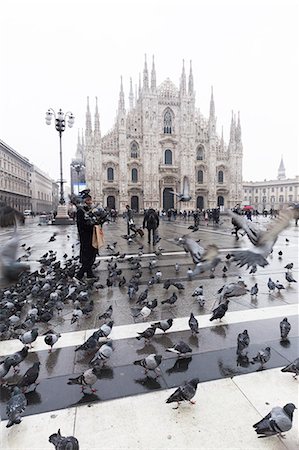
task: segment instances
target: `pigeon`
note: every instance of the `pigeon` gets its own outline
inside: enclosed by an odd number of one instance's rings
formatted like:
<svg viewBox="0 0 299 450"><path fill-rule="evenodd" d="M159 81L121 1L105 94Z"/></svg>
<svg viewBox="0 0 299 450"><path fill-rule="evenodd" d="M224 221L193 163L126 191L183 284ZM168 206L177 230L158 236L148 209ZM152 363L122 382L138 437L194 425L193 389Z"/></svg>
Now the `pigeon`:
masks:
<svg viewBox="0 0 299 450"><path fill-rule="evenodd" d="M160 369L158 367L161 363L162 359L162 355L152 354L151 354L146 357L142 359L134 361L133 365L138 365L144 368L145 370L145 375L150 370L154 371L157 375L158 376L157 372L160 372Z"/></svg>
<svg viewBox="0 0 299 450"><path fill-rule="evenodd" d="M27 405L27 400L25 396L21 391L19 387L15 386L13 390L11 397L8 402L6 408L6 413L9 420L6 426L8 428L15 424L19 424L21 421L21 414L24 412Z"/></svg>
<svg viewBox="0 0 299 450"><path fill-rule="evenodd" d="M197 386L199 382L199 378L195 378L190 380L190 381L183 385L178 387L174 393L166 400L166 404L167 403L177 402L177 407L175 408L176 410L179 406L180 402L187 401L188 401L192 404L195 404L195 401L192 401L192 399L195 395L196 394Z"/></svg>
<svg viewBox="0 0 299 450"><path fill-rule="evenodd" d="M253 285L250 290L250 294L253 298L253 296L256 297L257 297L258 291L258 283L255 283L254 286Z"/></svg>
<svg viewBox="0 0 299 450"><path fill-rule="evenodd" d="M289 263L285 266L283 267L285 268L289 271L291 271L293 268L294 264L293 263Z"/></svg>
<svg viewBox="0 0 299 450"><path fill-rule="evenodd" d="M79 320L82 318L83 314L83 313L80 307L78 305L73 311L71 320L71 324L76 323L79 325Z"/></svg>
<svg viewBox="0 0 299 450"><path fill-rule="evenodd" d="M202 285L198 287L197 287L192 294L192 297L202 296L203 294L203 287Z"/></svg>
<svg viewBox="0 0 299 450"><path fill-rule="evenodd" d="M190 201L192 197L191 197L189 189L188 177L186 176L184 176L183 181L183 189L182 193L177 193L173 191L169 191L169 193L174 195L177 196L178 201L181 202L186 202Z"/></svg>
<svg viewBox="0 0 299 450"><path fill-rule="evenodd" d="M180 269L180 267L178 263L176 261L175 266L175 272L178 273Z"/></svg>
<svg viewBox="0 0 299 450"><path fill-rule="evenodd" d="M196 300L200 308L203 308L205 304L205 299L202 295L198 295L196 298Z"/></svg>
<svg viewBox="0 0 299 450"><path fill-rule="evenodd" d="M242 357L246 357L247 353L245 351L249 345L250 341L250 338L248 334L248 330L247 332L246 328L243 332L238 334L237 341L237 348L236 352L238 356Z"/></svg>
<svg viewBox="0 0 299 450"><path fill-rule="evenodd" d="M144 338L146 342L150 340L154 335L156 330L156 328L149 327L143 332L138 332L139 336L136 337L137 340L141 340L139 339Z"/></svg>
<svg viewBox="0 0 299 450"><path fill-rule="evenodd" d="M210 277L213 278L214 276L213 272L214 272L216 267L221 261L221 260L218 255L218 247L214 244L209 244L201 257L201 261L197 263L193 271L192 276L191 278L198 274L204 273L205 272L209 270L211 274Z"/></svg>
<svg viewBox="0 0 299 450"><path fill-rule="evenodd" d="M277 287L278 292L279 292L284 289L286 288L278 281L280 280L277 280L275 284L276 289Z"/></svg>
<svg viewBox="0 0 299 450"><path fill-rule="evenodd" d="M262 370L264 366L270 359L271 355L271 351L270 347L266 347L265 349L261 349L257 354L254 358L253 356L252 364L257 363L259 362L261 366L260 367Z"/></svg>
<svg viewBox="0 0 299 450"><path fill-rule="evenodd" d="M5 204L4 202L0 201L0 227L3 228L3 227L16 226L17 221L24 223L25 218L23 214L15 209ZM23 243L24 247L27 245Z"/></svg>
<svg viewBox="0 0 299 450"><path fill-rule="evenodd" d="M108 337L112 330L114 323L115 322L111 320L107 323L104 323L99 329L99 337L109 338Z"/></svg>
<svg viewBox="0 0 299 450"><path fill-rule="evenodd" d="M9 361L5 361L5 360L0 363L0 383L10 370L11 365Z"/></svg>
<svg viewBox="0 0 299 450"><path fill-rule="evenodd" d="M173 324L173 320L171 317L170 319L164 320L158 321L160 322L156 322L152 324L151 323L151 327L155 328L155 329L159 328L160 329L165 333L166 331L170 329Z"/></svg>
<svg viewBox="0 0 299 450"><path fill-rule="evenodd" d="M291 273L290 272L286 272L285 274L285 278L288 282L290 284L294 282L295 283L297 282L293 277Z"/></svg>
<svg viewBox="0 0 299 450"><path fill-rule="evenodd" d="M81 350L89 352L95 350L98 346L98 341L100 336L99 331L98 329L97 331L93 332L93 334L81 345L75 349L75 353L76 352Z"/></svg>
<svg viewBox="0 0 299 450"><path fill-rule="evenodd" d="M226 300L225 303L222 303L217 307L213 310L213 314L211 318L208 320L212 321L216 319L219 319L221 322L221 320L224 316L228 309L228 306L229 300Z"/></svg>
<svg viewBox="0 0 299 450"><path fill-rule="evenodd" d="M187 271L187 277L188 281L192 281L193 277L194 274L192 269L189 267Z"/></svg>
<svg viewBox="0 0 299 450"><path fill-rule="evenodd" d="M235 260L238 266L242 267L246 265L248 268L257 265L264 267L268 264L267 258L271 252L280 232L287 228L293 215L293 211L287 210L280 213L277 219L271 222L267 230L263 231L255 226L256 225L242 216L233 212L228 209L228 213L237 224L241 228L245 231L250 241L254 246L248 250L236 250L232 253L234 262Z"/></svg>
<svg viewBox="0 0 299 450"><path fill-rule="evenodd" d="M49 442L53 444L55 446L55 450L79 450L79 443L77 439L73 436L69 436L65 437L61 435L60 429L59 428L58 432L53 434L49 436Z"/></svg>
<svg viewBox="0 0 299 450"><path fill-rule="evenodd" d="M198 321L195 317L193 313L191 311L190 317L188 322L190 329L192 333L192 335L195 335L199 333L199 326Z"/></svg>
<svg viewBox="0 0 299 450"><path fill-rule="evenodd" d="M174 291L173 294L167 299L161 301L161 304L168 304L172 306L173 305L174 305L177 300L177 298L178 298L176 293Z"/></svg>
<svg viewBox="0 0 299 450"><path fill-rule="evenodd" d="M171 348L167 348L166 351L169 352L175 353L179 358L184 357L189 357L192 352L192 350L190 346L183 341L180 341L172 347Z"/></svg>
<svg viewBox="0 0 299 450"><path fill-rule="evenodd" d="M249 270L249 274L255 274L257 271L257 265L255 264L254 263L251 267L250 272Z"/></svg>
<svg viewBox="0 0 299 450"><path fill-rule="evenodd" d="M78 384L81 385L81 391L84 392L86 386L90 387L91 392L96 392L97 390L92 388L92 387L96 382L97 381L96 368L90 368L83 372L82 374L75 378L69 378L67 384L70 385Z"/></svg>
<svg viewBox="0 0 299 450"><path fill-rule="evenodd" d="M15 227L12 237L2 244L0 250L0 264L1 268L2 276L5 280L12 281L17 281L20 275L24 272L29 272L30 267L27 263L21 262L17 259L17 253L19 245L19 238L18 233ZM0 203L0 223L1 221L1 201Z"/></svg>
<svg viewBox="0 0 299 450"><path fill-rule="evenodd" d="M270 293L275 290L276 286L274 282L273 282L271 278L269 278L267 285L269 290L269 294Z"/></svg>
<svg viewBox="0 0 299 450"><path fill-rule="evenodd" d="M183 236L175 241L178 245L183 247L186 253L190 253L194 264L196 264L200 262L203 254L204 254L204 248L200 246L197 242L192 239L187 237L188 236Z"/></svg>
<svg viewBox="0 0 299 450"><path fill-rule="evenodd" d="M46 335L44 339L45 344L46 344L50 346L49 353L51 353L54 345L58 340L61 336L61 334L57 333L55 333L51 330L49 330Z"/></svg>
<svg viewBox="0 0 299 450"><path fill-rule="evenodd" d="M113 352L112 341L108 341L107 343L103 344L93 357L89 364L92 365L101 365L106 363L110 358Z"/></svg>
<svg viewBox="0 0 299 450"><path fill-rule="evenodd" d="M288 335L291 329L291 325L288 321L287 317L285 317L280 323L280 330L281 340L287 340Z"/></svg>
<svg viewBox="0 0 299 450"><path fill-rule="evenodd" d="M8 364L13 367L15 372L16 372L20 369L16 369L21 362L27 357L28 353L28 348L29 347L25 346L21 350L17 352L12 355L6 357L3 362L4 363Z"/></svg>
<svg viewBox="0 0 299 450"><path fill-rule="evenodd" d="M281 372L288 372L296 374L294 376L295 380L299 374L299 357L298 357L291 363L285 367L281 369Z"/></svg>
<svg viewBox="0 0 299 450"><path fill-rule="evenodd" d="M224 300L225 299L232 297L236 297L244 295L248 292L247 286L242 279L240 279L236 282L232 282L224 285L217 291L217 294L220 294L219 299L220 302Z"/></svg>
<svg viewBox="0 0 299 450"><path fill-rule="evenodd" d="M280 437L284 437L281 433L288 431L292 428L292 423L294 410L297 409L293 403L288 403L282 408L277 406L272 409L263 419L253 425L257 434L261 436L258 437L261 438L276 435L278 434Z"/></svg>
<svg viewBox="0 0 299 450"><path fill-rule="evenodd" d="M34 328L30 331L25 332L22 336L19 337L19 339L24 345L28 345L29 343L30 347L32 347L32 343L37 339L38 335L38 328Z"/></svg>
<svg viewBox="0 0 299 450"><path fill-rule="evenodd" d="M38 379L40 368L40 364L42 364L38 361L33 364L25 373L17 384L17 386L23 390L23 392L26 392L28 387L29 387L34 384L35 385L34 389L34 391L39 383L36 383L37 377Z"/></svg>

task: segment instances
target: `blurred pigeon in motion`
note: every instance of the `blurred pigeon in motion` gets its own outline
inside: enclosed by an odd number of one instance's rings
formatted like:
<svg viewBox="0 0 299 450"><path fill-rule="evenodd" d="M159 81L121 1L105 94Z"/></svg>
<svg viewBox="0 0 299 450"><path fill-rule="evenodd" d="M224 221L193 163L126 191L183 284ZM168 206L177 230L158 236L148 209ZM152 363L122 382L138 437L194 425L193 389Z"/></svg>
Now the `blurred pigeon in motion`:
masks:
<svg viewBox="0 0 299 450"><path fill-rule="evenodd" d="M250 272L249 270L249 274L253 274L254 275L257 271L257 265L255 264L254 263L251 267Z"/></svg>
<svg viewBox="0 0 299 450"><path fill-rule="evenodd" d="M44 338L44 340L45 344L50 346L50 348L48 352L51 353L52 351L52 349L55 344L61 336L62 335L58 333L54 333L52 330L48 330L50 331L47 331L46 335Z"/></svg>
<svg viewBox="0 0 299 450"><path fill-rule="evenodd" d="M250 292L250 294L251 296L256 298L258 293L258 283L256 283L251 287Z"/></svg>
<svg viewBox="0 0 299 450"><path fill-rule="evenodd" d="M197 242L190 238L186 236L184 236L175 240L176 244L183 247L186 253L190 253L194 264L196 264L200 262L203 254L204 254L204 248L200 246Z"/></svg>
<svg viewBox="0 0 299 450"><path fill-rule="evenodd" d="M76 384L81 385L81 392L84 392L86 385L90 388L91 392L96 392L97 390L92 388L92 387L96 382L98 380L97 375L96 376L97 371L95 367L88 369L82 373L82 374L75 378L69 378L68 382L67 383L68 385L72 385Z"/></svg>
<svg viewBox="0 0 299 450"><path fill-rule="evenodd" d="M289 210L282 211L279 215L278 218L271 222L267 230L263 231L250 221L242 216L235 213L228 209L228 213L240 227L245 231L250 241L254 246L248 250L236 250L232 252L233 260L236 261L238 266L242 267L246 265L248 268L257 265L264 267L268 264L267 258L271 252L280 232L287 228L292 217L293 217L293 213Z"/></svg>
<svg viewBox="0 0 299 450"><path fill-rule="evenodd" d="M152 327L148 327L144 332L138 332L138 335L140 335L136 337L137 340L141 340L139 339L143 338L145 339L145 342L147 342L154 336L156 329Z"/></svg>
<svg viewBox="0 0 299 450"><path fill-rule="evenodd" d="M19 337L19 339L24 345L28 345L28 343L30 347L32 347L32 343L37 339L38 335L38 328L34 328L30 331L25 332L22 336Z"/></svg>
<svg viewBox="0 0 299 450"><path fill-rule="evenodd" d="M228 309L228 306L229 300L226 300L225 303L222 303L211 312L213 312L212 317L208 320L212 321L218 319L221 321Z"/></svg>
<svg viewBox="0 0 299 450"><path fill-rule="evenodd" d="M287 403L283 408L279 407L275 407L261 420L253 425L257 434L260 435L259 438L271 436L278 434L280 437L284 437L281 433L289 431L292 427L293 414L295 409L297 409L293 403Z"/></svg>
<svg viewBox="0 0 299 450"><path fill-rule="evenodd" d="M285 317L280 323L280 330L281 340L287 340L288 336L289 333L291 329L291 325L288 321L287 317Z"/></svg>
<svg viewBox="0 0 299 450"><path fill-rule="evenodd" d="M182 193L177 193L173 191L169 191L169 193L174 195L177 196L177 200L180 202L186 202L190 201L192 197L191 197L189 189L189 185L188 178L187 176L184 176L183 181L183 189Z"/></svg>
<svg viewBox="0 0 299 450"><path fill-rule="evenodd" d="M177 402L177 407L175 408L176 410L179 406L180 402L187 401L188 401L192 404L195 404L195 401L192 401L192 399L195 395L196 394L197 386L199 382L199 378L195 378L190 380L190 381L183 385L178 387L174 393L166 400L166 403L170 403Z"/></svg>
<svg viewBox="0 0 299 450"><path fill-rule="evenodd" d="M27 401L25 395L21 392L20 388L16 386L13 390L11 397L7 404L6 409L6 413L9 420L6 426L8 428L15 424L19 424L21 421L21 414L24 412L27 405Z"/></svg>
<svg viewBox="0 0 299 450"><path fill-rule="evenodd" d="M246 350L248 347L250 342L250 338L248 334L248 330L247 332L246 328L243 332L238 334L237 341L237 348L236 352L238 356L242 357L246 357L247 356L247 352Z"/></svg>
<svg viewBox="0 0 299 450"><path fill-rule="evenodd" d="M98 365L102 366L103 365L109 360L112 355L113 351L113 348L112 341L108 341L107 343L103 344L93 357L89 364L92 365Z"/></svg>
<svg viewBox="0 0 299 450"><path fill-rule="evenodd" d="M160 329L165 333L166 331L170 329L173 324L173 320L171 317L170 319L164 320L158 321L160 322L156 322L152 324L151 323L151 327L155 329L159 328Z"/></svg>
<svg viewBox="0 0 299 450"><path fill-rule="evenodd" d="M5 361L0 362L0 382L2 381L9 371L11 367L11 365L9 361L3 360Z"/></svg>
<svg viewBox="0 0 299 450"><path fill-rule="evenodd" d="M290 272L286 272L285 274L285 278L288 282L289 284L298 282L295 280Z"/></svg>
<svg viewBox="0 0 299 450"><path fill-rule="evenodd" d="M178 273L180 269L180 267L178 263L176 261L175 266L175 272Z"/></svg>
<svg viewBox="0 0 299 450"><path fill-rule="evenodd" d="M299 374L299 357L298 357L291 363L285 367L281 369L281 372L288 372L296 374L294 376L295 380Z"/></svg>
<svg viewBox="0 0 299 450"><path fill-rule="evenodd" d="M20 371L17 368L22 361L27 357L28 353L28 348L29 347L25 346L20 351L16 352L12 355L6 357L3 362L4 363L7 365L9 364L13 368L15 372Z"/></svg>
<svg viewBox="0 0 299 450"><path fill-rule="evenodd" d="M162 355L152 354L151 354L146 357L142 359L134 361L133 365L138 365L144 368L145 370L145 375L150 370L155 372L158 377L158 373L161 370L157 367L161 364L162 359Z"/></svg>
<svg viewBox="0 0 299 450"><path fill-rule="evenodd" d="M1 245L0 252L0 262L1 276L9 281L16 281L21 273L25 272L30 270L30 267L27 263L21 262L17 259L17 255L19 244L19 238L18 233L15 227L12 237L3 244Z"/></svg>
<svg viewBox="0 0 299 450"><path fill-rule="evenodd" d="M189 357L192 352L192 350L190 346L183 341L180 341L172 347L171 348L167 348L166 351L169 352L175 353L179 358L182 358Z"/></svg>
<svg viewBox="0 0 299 450"><path fill-rule="evenodd" d="M17 222L24 223L25 218L23 214L15 209L5 204L4 202L0 201L0 228L14 226L16 226Z"/></svg>
<svg viewBox="0 0 299 450"><path fill-rule="evenodd" d="M276 286L272 279L270 277L267 284L269 291L270 294L273 290L274 292L276 288Z"/></svg>
<svg viewBox="0 0 299 450"><path fill-rule="evenodd" d="M236 297L244 295L248 292L247 286L244 282L244 281L239 279L237 282L233 282L223 285L217 292L217 294L220 294L219 299L219 303L225 299L232 297Z"/></svg>
<svg viewBox="0 0 299 450"><path fill-rule="evenodd" d="M259 350L257 354L253 359L251 362L252 364L256 363L260 363L260 370L263 370L264 366L270 359L271 355L271 351L270 347L267 347L264 349Z"/></svg>
<svg viewBox="0 0 299 450"><path fill-rule="evenodd" d="M60 429L59 428L58 432L53 434L49 436L49 442L53 444L55 446L55 450L79 450L79 443L77 439L73 436L69 436L65 437L61 435Z"/></svg>
<svg viewBox="0 0 299 450"><path fill-rule="evenodd" d="M192 335L195 335L199 333L199 325L198 321L195 317L193 313L191 311L189 320L188 322Z"/></svg>
<svg viewBox="0 0 299 450"><path fill-rule="evenodd" d="M215 244L209 244L201 257L201 261L197 263L193 271L192 276L203 273L209 270L212 276L215 270L216 266L222 261L219 257L218 248Z"/></svg>

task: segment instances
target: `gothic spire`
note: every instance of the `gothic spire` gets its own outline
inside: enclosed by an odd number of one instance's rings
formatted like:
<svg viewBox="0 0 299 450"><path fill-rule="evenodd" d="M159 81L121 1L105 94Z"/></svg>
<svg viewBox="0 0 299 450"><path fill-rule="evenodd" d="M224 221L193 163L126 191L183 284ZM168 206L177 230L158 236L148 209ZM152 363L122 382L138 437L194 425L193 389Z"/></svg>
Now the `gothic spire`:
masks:
<svg viewBox="0 0 299 450"><path fill-rule="evenodd" d="M148 71L147 64L146 55L145 53L145 58L143 74L143 89L144 91L148 91L149 87L149 82Z"/></svg>
<svg viewBox="0 0 299 450"><path fill-rule="evenodd" d="M235 125L234 112L232 111L231 125L230 128L230 139L229 144L231 145L235 143L235 130L236 132L235 127L236 129Z"/></svg>
<svg viewBox="0 0 299 450"><path fill-rule="evenodd" d="M240 117L240 113L238 110L238 121L236 127L235 134L235 138L237 143L241 142L241 132Z"/></svg>
<svg viewBox="0 0 299 450"><path fill-rule="evenodd" d="M91 134L92 130L91 121L91 116L89 104L89 97L87 97L87 103L86 120L86 135L87 135Z"/></svg>
<svg viewBox="0 0 299 450"><path fill-rule="evenodd" d="M278 171L278 180L281 180L286 178L284 162L283 161L283 156L282 154L281 159Z"/></svg>
<svg viewBox="0 0 299 450"><path fill-rule="evenodd" d="M224 150L224 142L223 131L223 127L222 125L221 139L220 144L221 150Z"/></svg>
<svg viewBox="0 0 299 450"><path fill-rule="evenodd" d="M211 91L210 108L210 120L215 120L215 107L213 95L213 86L211 87Z"/></svg>
<svg viewBox="0 0 299 450"><path fill-rule="evenodd" d="M189 95L193 95L194 87L193 75L192 70L192 62L190 59L190 70L189 74L188 89L188 93Z"/></svg>
<svg viewBox="0 0 299 450"><path fill-rule="evenodd" d="M153 92L156 88L156 73L154 59L154 54L153 57L152 62L151 79L151 89Z"/></svg>
<svg viewBox="0 0 299 450"><path fill-rule="evenodd" d="M138 93L139 99L141 96L141 75L139 72L139 80Z"/></svg>
<svg viewBox="0 0 299 450"><path fill-rule="evenodd" d="M129 105L131 111L133 109L134 101L133 87L132 84L132 79L130 76L130 84L129 101Z"/></svg>
<svg viewBox="0 0 299 450"><path fill-rule="evenodd" d="M98 99L96 96L96 104L94 120L94 134L98 136L100 136L100 124L98 108Z"/></svg>
<svg viewBox="0 0 299 450"><path fill-rule="evenodd" d="M80 138L80 131L78 128L78 135L77 148L75 157L76 159L80 159L81 157L82 146Z"/></svg>
<svg viewBox="0 0 299 450"><path fill-rule="evenodd" d="M180 91L181 95L187 94L186 93L186 77L184 64L184 60L183 58L183 62L182 73L180 83Z"/></svg>
<svg viewBox="0 0 299 450"><path fill-rule="evenodd" d="M125 102L124 97L123 84L122 75L121 78L120 92L119 97L119 104L118 108L119 112L125 110Z"/></svg>

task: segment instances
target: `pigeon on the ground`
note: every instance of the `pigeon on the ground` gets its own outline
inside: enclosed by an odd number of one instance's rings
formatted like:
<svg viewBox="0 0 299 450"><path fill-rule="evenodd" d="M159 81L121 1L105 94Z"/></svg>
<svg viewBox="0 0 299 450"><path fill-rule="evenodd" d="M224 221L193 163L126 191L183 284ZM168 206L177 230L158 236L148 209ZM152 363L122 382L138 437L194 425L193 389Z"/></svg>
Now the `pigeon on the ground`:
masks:
<svg viewBox="0 0 299 450"><path fill-rule="evenodd" d="M61 435L60 429L58 429L58 432L53 434L49 436L49 442L53 444L55 446L55 450L79 450L79 443L77 439L73 436L69 436L65 437Z"/></svg>
<svg viewBox="0 0 299 450"><path fill-rule="evenodd" d="M81 345L75 349L75 352L82 350L85 351L90 352L94 350L98 347L98 343L100 335L100 333L98 329L97 331L93 332L91 336Z"/></svg>
<svg viewBox="0 0 299 450"><path fill-rule="evenodd" d="M3 362L12 367L13 367L15 372L20 371L17 368L22 361L27 357L28 353L28 348L29 347L25 346L20 351L16 352L12 355L6 357Z"/></svg>
<svg viewBox="0 0 299 450"><path fill-rule="evenodd" d="M242 357L246 357L247 355L247 354L246 350L249 345L250 341L250 338L248 334L248 331L245 329L243 332L238 334L237 341L237 348L236 352L238 356Z"/></svg>
<svg viewBox="0 0 299 450"><path fill-rule="evenodd" d="M285 266L283 267L285 268L289 271L291 271L293 268L294 264L293 263L289 263Z"/></svg>
<svg viewBox="0 0 299 450"><path fill-rule="evenodd" d="M192 294L192 297L195 297L203 295L203 286L201 285L202 286L198 286L194 291Z"/></svg>
<svg viewBox="0 0 299 450"><path fill-rule="evenodd" d="M267 347L264 349L259 350L256 356L254 358L253 356L252 364L256 363L260 363L260 368L263 369L265 364L270 360L271 355L271 351L270 347Z"/></svg>
<svg viewBox="0 0 299 450"><path fill-rule="evenodd" d="M189 320L188 322L192 335L195 335L199 333L199 325L198 321L195 317L193 313L191 311Z"/></svg>
<svg viewBox="0 0 299 450"><path fill-rule="evenodd" d="M256 283L251 287L250 292L250 294L251 296L256 298L258 293L258 283Z"/></svg>
<svg viewBox="0 0 299 450"><path fill-rule="evenodd" d="M44 342L48 345L50 346L49 353L53 352L52 351L52 349L55 344L61 336L61 334L57 333L55 333L51 330L49 330L44 338Z"/></svg>
<svg viewBox="0 0 299 450"><path fill-rule="evenodd" d="M280 330L281 340L287 340L288 336L289 333L291 329L291 325L288 321L287 317L285 317L280 323Z"/></svg>
<svg viewBox="0 0 299 450"><path fill-rule="evenodd" d="M203 308L205 304L205 299L202 295L198 295L196 298L196 300L200 308Z"/></svg>
<svg viewBox="0 0 299 450"><path fill-rule="evenodd" d="M137 340L141 340L139 339L144 338L147 343L154 335L157 328L149 327L144 331L142 332L138 332L138 335L140 335L136 337Z"/></svg>
<svg viewBox="0 0 299 450"><path fill-rule="evenodd" d="M96 370L98 370L94 367L86 370L82 374L75 378L69 378L67 384L70 385L76 384L81 385L81 391L84 392L86 386L90 387L91 392L96 392L97 390L92 388L92 387L96 382L98 378L97 379Z"/></svg>
<svg viewBox="0 0 299 450"><path fill-rule="evenodd" d="M24 345L28 345L29 343L30 347L32 347L32 343L37 339L38 335L38 328L34 328L30 331L25 332L22 336L19 337L19 339Z"/></svg>
<svg viewBox="0 0 299 450"><path fill-rule="evenodd" d="M239 279L237 282L234 282L228 283L222 286L217 292L217 294L221 294L219 296L219 302L221 302L225 299L232 297L236 297L244 295L248 292L247 286L244 281Z"/></svg>
<svg viewBox="0 0 299 450"><path fill-rule="evenodd" d="M178 402L177 403L177 409L179 406L180 402L187 401L188 401L192 404L195 404L195 401L192 401L192 399L195 395L196 394L197 386L199 382L199 378L194 378L185 384L181 386L179 386L176 390L166 401L166 403Z"/></svg>
<svg viewBox="0 0 299 450"><path fill-rule="evenodd" d="M285 367L280 370L283 372L288 372L296 374L294 376L295 380L299 374L299 357L298 357L291 363Z"/></svg>
<svg viewBox="0 0 299 450"><path fill-rule="evenodd" d="M294 278L290 272L286 272L285 274L285 278L288 282L290 284L292 283L296 283L297 282Z"/></svg>
<svg viewBox="0 0 299 450"><path fill-rule="evenodd" d="M103 344L100 348L96 353L90 362L90 365L104 365L110 358L113 352L113 350L112 341L108 341L107 343Z"/></svg>
<svg viewBox="0 0 299 450"><path fill-rule="evenodd" d="M172 347L171 348L167 348L166 351L169 352L175 353L179 358L184 357L189 357L192 352L192 350L190 346L183 341L180 341Z"/></svg>
<svg viewBox="0 0 299 450"><path fill-rule="evenodd" d="M157 375L158 376L157 372L160 372L160 369L158 367L161 363L162 359L162 355L152 354L151 354L146 357L142 359L134 361L133 365L138 365L144 368L145 370L145 374L150 370L154 371Z"/></svg>
<svg viewBox="0 0 299 450"><path fill-rule="evenodd" d="M229 300L226 300L225 303L222 303L217 307L213 310L213 314L211 318L208 320L212 321L216 319L217 319L221 320L224 316L228 309L228 306Z"/></svg>
<svg viewBox="0 0 299 450"><path fill-rule="evenodd" d="M275 285L278 291L279 292L284 289L286 288L278 281L280 280L276 280L276 281Z"/></svg>
<svg viewBox="0 0 299 450"><path fill-rule="evenodd" d="M269 290L269 294L270 293L275 290L276 286L272 279L270 277L267 284Z"/></svg>
<svg viewBox="0 0 299 450"><path fill-rule="evenodd" d="M164 333L165 332L169 329L170 329L173 324L173 320L171 317L170 319L164 320L158 321L160 322L156 322L152 324L151 323L151 327L156 329L157 328L161 329Z"/></svg>
<svg viewBox="0 0 299 450"><path fill-rule="evenodd" d="M34 391L39 383L36 383L37 377L38 379L40 368L40 364L42 364L38 361L33 364L25 373L19 381L18 380L17 386L22 389L23 392L26 392L28 388L34 384L35 385L34 389Z"/></svg>
<svg viewBox="0 0 299 450"><path fill-rule="evenodd" d="M172 306L173 305L174 305L178 298L176 293L174 291L173 294L167 299L161 301L161 304L168 304Z"/></svg>
<svg viewBox="0 0 299 450"><path fill-rule="evenodd" d="M15 424L19 424L21 421L21 414L24 412L27 405L27 400L25 396L21 391L19 387L15 386L13 390L11 397L8 402L6 408L6 413L8 417L8 422L6 426L8 428Z"/></svg>
<svg viewBox="0 0 299 450"><path fill-rule="evenodd" d="M5 361L5 360L0 363L0 383L10 370L11 365L9 361Z"/></svg>
<svg viewBox="0 0 299 450"><path fill-rule="evenodd" d="M258 437L266 437L275 435L279 435L283 437L282 433L289 431L292 427L293 414L295 409L297 409L293 403L287 403L283 408L279 407L275 407L261 420L253 425L257 434L261 436Z"/></svg>

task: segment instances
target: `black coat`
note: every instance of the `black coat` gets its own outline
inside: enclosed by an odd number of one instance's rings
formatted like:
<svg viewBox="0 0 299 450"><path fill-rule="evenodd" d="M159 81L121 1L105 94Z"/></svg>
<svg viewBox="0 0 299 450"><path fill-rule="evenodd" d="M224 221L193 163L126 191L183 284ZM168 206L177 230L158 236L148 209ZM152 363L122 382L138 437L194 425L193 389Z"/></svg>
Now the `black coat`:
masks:
<svg viewBox="0 0 299 450"><path fill-rule="evenodd" d="M154 209L151 209L147 210L144 216L143 224L143 228L145 228L145 227L149 230L153 229L157 229L159 225L159 217L155 210Z"/></svg>
<svg viewBox="0 0 299 450"><path fill-rule="evenodd" d="M80 262L83 264L92 260L94 261L97 251L92 245L92 240L93 234L94 224L90 218L87 213L91 208L85 207L79 207L77 211L77 225L80 242Z"/></svg>

